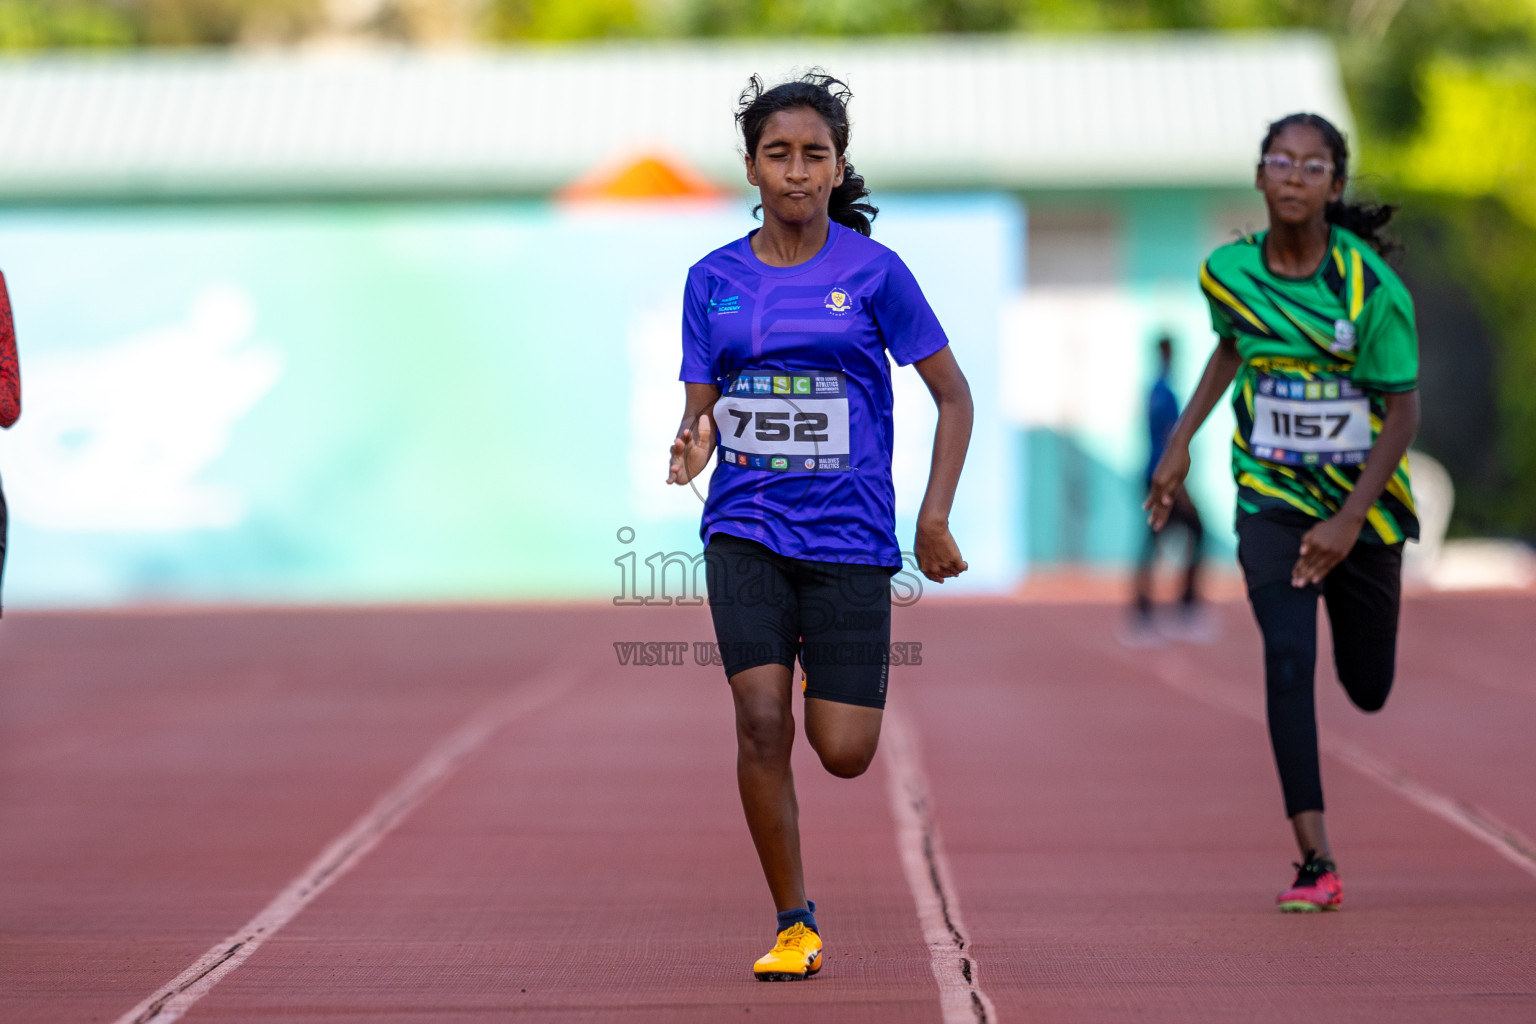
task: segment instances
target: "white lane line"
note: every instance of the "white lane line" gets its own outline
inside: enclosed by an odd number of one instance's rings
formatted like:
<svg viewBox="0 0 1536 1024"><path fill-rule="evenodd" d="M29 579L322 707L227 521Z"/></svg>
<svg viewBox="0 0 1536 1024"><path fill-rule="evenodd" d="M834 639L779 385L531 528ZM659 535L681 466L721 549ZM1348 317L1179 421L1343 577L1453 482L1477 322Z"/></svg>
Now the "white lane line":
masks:
<svg viewBox="0 0 1536 1024"><path fill-rule="evenodd" d="M1319 726L1319 748L1424 810L1447 822L1488 846L1505 859L1530 875L1536 876L1536 842L1481 808L1443 793L1421 782L1397 765L1326 728ZM1159 659L1155 671L1157 678L1167 686L1197 700L1233 713L1266 726L1263 712L1238 699L1219 685L1197 681L1195 666L1185 656L1174 659Z"/></svg>
<svg viewBox="0 0 1536 1024"><path fill-rule="evenodd" d="M573 670L548 674L482 708L434 747L404 778L377 800L373 806L322 851L317 858L254 917L232 935L212 947L190 967L119 1018L115 1024L167 1024L178 1019L325 890L358 864L379 842L454 773L487 740L509 722L547 706L569 687L578 674Z"/></svg>
<svg viewBox="0 0 1536 1024"><path fill-rule="evenodd" d="M883 719L881 754L886 766L888 796L896 828L897 846L930 955L931 970L939 987L943 1024L997 1024L996 1009L980 986L979 965L973 955L939 834L932 801L913 731L902 713L888 706Z"/></svg>

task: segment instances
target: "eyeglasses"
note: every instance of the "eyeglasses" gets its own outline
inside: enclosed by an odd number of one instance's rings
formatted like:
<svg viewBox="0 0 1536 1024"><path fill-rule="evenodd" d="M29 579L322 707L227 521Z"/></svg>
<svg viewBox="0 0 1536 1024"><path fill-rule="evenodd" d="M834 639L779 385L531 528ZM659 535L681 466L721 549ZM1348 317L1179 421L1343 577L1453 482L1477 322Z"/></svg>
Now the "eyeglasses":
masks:
<svg viewBox="0 0 1536 1024"><path fill-rule="evenodd" d="M1301 180L1310 185L1320 184L1329 179L1334 168L1332 163L1317 159L1311 159L1298 162L1283 154L1268 154L1263 156L1261 161L1267 177L1272 181L1281 182L1288 180L1299 167Z"/></svg>

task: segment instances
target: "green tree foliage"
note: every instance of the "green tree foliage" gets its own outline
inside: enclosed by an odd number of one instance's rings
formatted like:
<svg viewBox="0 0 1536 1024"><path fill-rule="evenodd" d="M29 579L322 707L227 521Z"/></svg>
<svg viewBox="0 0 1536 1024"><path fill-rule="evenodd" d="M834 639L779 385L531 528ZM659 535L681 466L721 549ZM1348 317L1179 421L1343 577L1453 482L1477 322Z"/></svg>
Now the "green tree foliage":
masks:
<svg viewBox="0 0 1536 1024"><path fill-rule="evenodd" d="M1465 196L1431 191L1405 193L1391 232L1405 244L1400 270L1415 296L1421 334L1421 387L1424 397L1424 420L1418 444L1448 466L1458 490L1454 526L1459 533L1532 535L1536 495L1536 361L1536 305L1530 301L1532 271L1536 266L1536 227L1510 214L1508 206L1494 195Z"/></svg>
<svg viewBox="0 0 1536 1024"><path fill-rule="evenodd" d="M243 42L275 42L296 41L323 25L323 0L130 0L122 0L119 6L132 13L143 43L154 46L227 46Z"/></svg>
<svg viewBox="0 0 1536 1024"><path fill-rule="evenodd" d="M324 26L324 0L0 0L0 49L9 51L141 47L146 46L229 46L244 42L274 43L299 41Z"/></svg>
<svg viewBox="0 0 1536 1024"><path fill-rule="evenodd" d="M51 2L47 0L0 0L0 50L19 51L58 48L112 48L133 45L137 40L134 23L123 12L107 4L85 0L78 2Z"/></svg>
<svg viewBox="0 0 1536 1024"><path fill-rule="evenodd" d="M956 0L490 0L487 34L496 39L569 39L622 36L689 37L861 36L1010 31L1080 32L1326 26L1339 19L1336 4L1315 0Z"/></svg>

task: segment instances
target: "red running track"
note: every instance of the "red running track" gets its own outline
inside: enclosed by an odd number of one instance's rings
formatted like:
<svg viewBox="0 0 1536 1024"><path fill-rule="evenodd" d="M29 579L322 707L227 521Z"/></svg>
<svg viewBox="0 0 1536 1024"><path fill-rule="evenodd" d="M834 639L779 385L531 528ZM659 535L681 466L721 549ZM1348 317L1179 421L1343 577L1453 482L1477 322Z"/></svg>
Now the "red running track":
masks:
<svg viewBox="0 0 1536 1024"><path fill-rule="evenodd" d="M748 966L771 942L770 907L735 800L730 706L718 668L618 665L614 641L710 639L702 608L13 615L0 628L0 1020L120 1021L262 912L322 857L328 885L294 903L186 1010L185 1021L693 1021L924 1022L944 1019L916 883L904 867L887 781L914 768L886 751L865 778L837 781L796 752L809 881L830 950L823 975L805 984L756 985ZM1536 595L1417 598L1406 606L1398 688L1380 716L1354 713L1323 666L1318 674L1330 824L1347 891L1342 914L1283 917L1271 908L1293 856L1263 728L1257 638L1241 604L1222 605L1219 643L1128 651L1112 640L1121 612L1108 604L927 603L898 612L897 640L922 642L923 665L892 670L892 699L926 771L927 813L941 835L939 867L994 1021L1530 1021L1536 1018L1536 861L1518 849L1536 830ZM321 855L361 819L367 840Z"/></svg>

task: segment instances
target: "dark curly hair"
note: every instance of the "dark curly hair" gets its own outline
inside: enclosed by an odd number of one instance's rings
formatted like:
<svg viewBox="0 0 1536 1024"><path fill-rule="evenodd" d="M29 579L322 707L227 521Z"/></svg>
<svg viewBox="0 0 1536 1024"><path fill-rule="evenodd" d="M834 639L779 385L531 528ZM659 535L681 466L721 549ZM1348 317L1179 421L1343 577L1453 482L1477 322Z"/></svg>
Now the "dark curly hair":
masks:
<svg viewBox="0 0 1536 1024"><path fill-rule="evenodd" d="M754 157L766 122L775 112L806 107L820 115L831 131L837 156L844 157L850 140L850 124L846 105L853 95L847 85L819 68L813 68L797 79L769 88L758 75L753 75L740 95L736 120L741 129L747 154ZM871 221L878 215L878 208L863 201L870 193L862 176L856 173L851 162L845 162L843 182L831 192L828 210L831 219L866 236L871 235Z"/></svg>
<svg viewBox="0 0 1536 1024"><path fill-rule="evenodd" d="M1329 223L1336 224L1357 235L1382 256L1396 255L1402 247L1394 240L1379 234L1399 208L1395 205L1361 202L1346 202L1341 199L1327 204L1324 216ZM1333 175L1335 180L1348 180L1348 148L1343 134L1327 118L1311 113L1294 113L1271 123L1261 145L1261 157L1267 155L1276 138L1289 127L1308 126L1318 131L1331 152L1334 165Z"/></svg>

